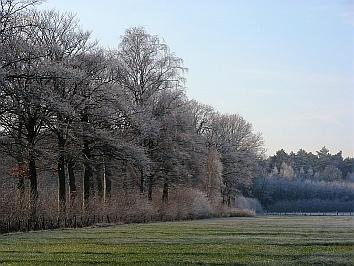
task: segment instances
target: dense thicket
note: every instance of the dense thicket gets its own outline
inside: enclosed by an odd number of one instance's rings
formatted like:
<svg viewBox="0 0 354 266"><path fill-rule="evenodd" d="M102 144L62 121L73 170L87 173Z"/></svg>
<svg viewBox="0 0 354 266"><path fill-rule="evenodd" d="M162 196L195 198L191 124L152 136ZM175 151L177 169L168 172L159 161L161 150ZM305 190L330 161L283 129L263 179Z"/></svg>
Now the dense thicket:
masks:
<svg viewBox="0 0 354 266"><path fill-rule="evenodd" d="M116 50L105 50L90 39L90 33L82 30L73 15L54 11L42 11L34 7L40 1L0 0L0 151L2 160L1 167L1 214L6 208L12 215L15 209L28 209L31 216L44 215L42 206L53 202L53 196L58 203L45 211L65 215L75 210L89 212L97 202L103 206L127 204L127 199L151 201L155 198L166 204L173 198L180 200L178 193L191 191L200 198L206 197L209 203L232 205L236 195L249 190L263 152L261 135L253 133L252 125L239 115L221 115L211 107L186 98L184 84L184 74L186 69L181 58L177 57L159 37L149 34L142 28L131 28L126 31Z"/></svg>

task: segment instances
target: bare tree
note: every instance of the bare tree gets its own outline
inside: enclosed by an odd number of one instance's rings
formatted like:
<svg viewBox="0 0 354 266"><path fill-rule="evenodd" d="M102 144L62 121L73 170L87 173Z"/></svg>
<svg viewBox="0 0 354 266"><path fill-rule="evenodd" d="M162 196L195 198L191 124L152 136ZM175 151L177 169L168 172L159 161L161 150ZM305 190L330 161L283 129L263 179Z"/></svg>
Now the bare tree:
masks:
<svg viewBox="0 0 354 266"><path fill-rule="evenodd" d="M225 203L230 204L237 193L246 193L256 172L258 161L262 153L262 137L253 132L252 125L239 115L221 115L211 107L187 99L184 89L184 72L183 61L171 52L165 42L158 37L147 33L143 28L131 28L126 31L116 51L108 51L98 47L97 42L90 42L90 33L82 30L73 14L51 11L41 11L30 8L40 1L1 0L0 22L0 151L5 152L15 158L18 170L26 168L18 177L18 189L25 191L25 179L28 175L34 204L38 194L37 173L44 173L44 185L49 179L49 173L56 172L58 176L58 199L59 215L68 214L67 201L75 202L76 191L82 189L84 210L89 212L89 203L99 198L105 207L109 205L109 195L123 193L127 196L140 194L150 200L161 192L161 201L167 203L176 188L185 187L202 190L210 201L219 201L222 195ZM82 182L77 182L77 175L82 175ZM65 190L68 184L70 193Z"/></svg>
<svg viewBox="0 0 354 266"><path fill-rule="evenodd" d="M140 135L142 145L146 148L150 157L155 144L154 138L158 136L161 125L161 120L159 120L156 107L160 99L160 94L172 90L180 90L184 83L183 73L186 69L182 65L182 60L171 53L167 45L156 36L150 35L142 28L129 28L126 32L121 41L117 55L118 65L116 75L117 82L121 86L132 105L135 114L150 117L150 122L156 127L152 130L148 130L148 132L141 127L137 129L137 134ZM149 198L151 198L153 179L150 173L147 181ZM141 169L141 186L140 190L144 192L145 175L143 169Z"/></svg>
<svg viewBox="0 0 354 266"><path fill-rule="evenodd" d="M245 192L250 187L257 164L257 159L264 153L262 148L263 142L260 134L253 133L252 125L239 115L220 115L215 117L213 125L213 138L217 148L221 155L221 161L223 165L223 183L224 187L222 191L224 202L230 205L232 200L236 195L238 193Z"/></svg>
<svg viewBox="0 0 354 266"><path fill-rule="evenodd" d="M71 129L71 124L74 119L73 115L75 110L71 103L77 92L77 86L82 80L82 75L76 70L77 58L91 49L93 44L89 43L90 34L81 30L74 15L66 13L61 14L55 11L44 11L40 12L34 12L33 16L36 26L36 40L45 54L45 59L47 63L48 74L51 82L47 84L49 109L51 114L46 121L46 125L56 135L58 147L57 166L58 178L59 208L61 212L65 212L66 202L66 193L65 189L66 179L66 173L65 169L66 161L69 169L70 187L71 199L76 193L76 188L72 166L71 158L73 158L67 149L67 145L69 140L69 133Z"/></svg>

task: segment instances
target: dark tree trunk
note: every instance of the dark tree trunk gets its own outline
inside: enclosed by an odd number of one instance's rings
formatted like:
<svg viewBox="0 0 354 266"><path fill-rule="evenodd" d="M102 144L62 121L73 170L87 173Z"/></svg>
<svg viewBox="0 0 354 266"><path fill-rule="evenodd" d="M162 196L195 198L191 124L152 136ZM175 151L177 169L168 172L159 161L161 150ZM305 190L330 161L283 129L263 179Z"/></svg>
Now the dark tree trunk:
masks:
<svg viewBox="0 0 354 266"><path fill-rule="evenodd" d="M25 166L22 151L23 147L22 146L22 137L23 131L22 133L23 125L21 121L19 124L19 130L17 136L18 147L17 149L17 153L18 175L18 179L19 177L17 188L18 188L20 192L21 200L23 199L25 190L25 182L24 184L25 176L28 174L25 168Z"/></svg>
<svg viewBox="0 0 354 266"><path fill-rule="evenodd" d="M144 173L142 169L140 171L141 176L140 177L140 193L144 193Z"/></svg>
<svg viewBox="0 0 354 266"><path fill-rule="evenodd" d="M83 185L84 205L84 206L87 204L90 197L90 193L91 183L93 175L93 173L90 160L91 156L88 141L86 140L84 140L84 147L82 151L84 159L84 170Z"/></svg>
<svg viewBox="0 0 354 266"><path fill-rule="evenodd" d="M30 152L29 161L29 174L30 184L31 196L35 202L38 196L37 183L37 177L36 162L34 154L34 150Z"/></svg>
<svg viewBox="0 0 354 266"><path fill-rule="evenodd" d="M64 153L65 145L65 139L59 136L58 141L59 149L58 168L58 178L59 198L59 210L61 214L65 213L66 205L66 196L65 181L66 177L65 170L65 157Z"/></svg>
<svg viewBox="0 0 354 266"><path fill-rule="evenodd" d="M104 174L105 192L105 200L110 198L111 197L112 179L112 173L110 165L107 162L107 160L105 160L104 165Z"/></svg>
<svg viewBox="0 0 354 266"><path fill-rule="evenodd" d="M104 192L104 174L104 165L102 164L98 164L96 168L96 177L97 189L98 195L101 200L103 200Z"/></svg>
<svg viewBox="0 0 354 266"><path fill-rule="evenodd" d="M21 197L23 196L25 191L24 178L23 176L19 176L19 178L17 188L19 189Z"/></svg>
<svg viewBox="0 0 354 266"><path fill-rule="evenodd" d="M148 200L151 201L152 201L153 185L152 175L150 174L149 173L148 182Z"/></svg>
<svg viewBox="0 0 354 266"><path fill-rule="evenodd" d="M26 137L28 144L28 149L29 153L28 160L28 175L30 182L30 187L31 207L31 214L32 218L35 218L37 213L37 201L38 197L37 178L36 159L35 148L35 142L38 132L36 129L36 119L32 117L33 118L29 118L25 125L27 132Z"/></svg>
<svg viewBox="0 0 354 266"><path fill-rule="evenodd" d="M151 201L152 201L153 185L153 177L151 173L149 173L146 177L147 184L148 196L148 200ZM153 140L149 139L147 139L144 146L148 149L148 154L150 158L153 158L153 149L155 145L154 144Z"/></svg>
<svg viewBox="0 0 354 266"><path fill-rule="evenodd" d="M75 201L77 193L75 175L74 170L74 166L75 164L73 160L71 158L68 162L67 166L68 170L69 183L70 199L70 203L71 207L72 207Z"/></svg>
<svg viewBox="0 0 354 266"><path fill-rule="evenodd" d="M83 188L83 196L84 201L83 203L85 208L87 206L90 196L90 190L92 186L93 170L91 164L91 152L89 140L86 134L88 133L88 125L89 121L88 116L86 108L82 113L81 118L82 125L83 131L83 146L82 153L84 161L84 167Z"/></svg>
<svg viewBox="0 0 354 266"><path fill-rule="evenodd" d="M28 171L30 183L30 187L31 197L33 201L33 204L36 205L37 197L38 197L37 180L36 160L34 146L35 148L35 138L36 136L35 123L32 118L26 125L27 133L27 139L29 146L29 156Z"/></svg>
<svg viewBox="0 0 354 266"><path fill-rule="evenodd" d="M58 162L57 161L58 166L57 170L58 174L58 181L59 211L60 214L64 214L66 210L66 186L65 157L65 148L66 140L64 123L65 125L65 120L62 114L59 112L57 115L58 128L57 129L57 137L59 153ZM60 84L59 80L56 77L54 80L54 87L57 92L60 92L62 98L65 98L65 90Z"/></svg>
<svg viewBox="0 0 354 266"><path fill-rule="evenodd" d="M167 178L166 180L165 178L163 186L162 199L163 202L166 203L168 202L168 193L169 187Z"/></svg>
<svg viewBox="0 0 354 266"><path fill-rule="evenodd" d="M38 196L37 181L37 177L36 162L34 153L33 149L31 149L29 157L29 166L28 164L29 172L30 185L31 201L31 215L33 219L35 219L37 215L37 202Z"/></svg>

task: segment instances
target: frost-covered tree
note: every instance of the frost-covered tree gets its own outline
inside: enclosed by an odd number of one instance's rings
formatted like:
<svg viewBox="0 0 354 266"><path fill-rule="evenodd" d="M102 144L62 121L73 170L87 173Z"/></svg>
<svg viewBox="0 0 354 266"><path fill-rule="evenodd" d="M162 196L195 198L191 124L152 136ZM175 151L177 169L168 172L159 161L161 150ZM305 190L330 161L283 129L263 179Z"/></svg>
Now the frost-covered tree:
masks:
<svg viewBox="0 0 354 266"><path fill-rule="evenodd" d="M277 176L279 174L279 170L277 168L275 164L271 171L270 176Z"/></svg>
<svg viewBox="0 0 354 266"><path fill-rule="evenodd" d="M49 80L46 66L45 53L38 44L36 37L36 26L26 26L31 25L33 21L33 17L29 17L27 13L16 15L21 16L25 30L14 32L11 37L12 41L2 43L4 49L6 49L6 57L2 57L3 81L0 92L2 101L2 114L0 118L0 123L11 143L14 142L23 150L25 155L25 163L28 167L28 173L31 184L31 192L34 199L37 197L37 168L36 163L39 153L39 138L45 126L45 121L49 114L48 109L48 95L46 86Z"/></svg>
<svg viewBox="0 0 354 266"><path fill-rule="evenodd" d="M189 188L201 190L209 201L217 203L222 200L230 205L236 195L249 193L254 176L260 174L259 167L262 163L262 137L253 130L251 124L239 115L220 115L210 106L187 99L184 86L185 69L182 59L176 56L162 39L148 33L142 28L129 28L123 36L117 50L109 51L90 41L90 34L79 27L79 22L72 14L34 9L37 0L0 0L0 153L15 158L14 162L6 158L6 167L12 168L18 180L18 187L21 192L31 191L33 204L41 190L58 189L58 215L66 215L82 205L85 211L90 211L90 203L101 201L105 207L113 203L111 196L121 196L152 199L158 197L165 203L169 200L171 193L178 189ZM78 191L82 191L83 197L75 197ZM57 175L57 179L51 179L53 173ZM27 190L27 177L30 185Z"/></svg>
<svg viewBox="0 0 354 266"><path fill-rule="evenodd" d="M65 13L62 14L55 11L35 11L32 15L35 26L36 24L34 38L37 45L44 54L43 58L46 62L48 81L46 85L48 106L48 110L51 114L45 121L48 128L56 137L58 150L57 159L58 185L59 202L61 211L65 211L66 201L66 163L68 167L70 191L72 200L76 192L75 178L70 159L74 157L68 150L68 144L72 123L74 120L75 108L73 101L78 93L78 84L83 81L83 77L77 66L81 56L93 48L89 41L89 33L82 31L78 25L78 21L73 15Z"/></svg>
<svg viewBox="0 0 354 266"><path fill-rule="evenodd" d="M291 165L289 165L285 162L284 161L281 165L280 172L279 170L279 175L285 178L290 179L294 178L294 171Z"/></svg>
<svg viewBox="0 0 354 266"><path fill-rule="evenodd" d="M223 171L222 175L223 185L223 189L222 194L224 202L230 205L232 200L238 193L247 192L252 182L257 165L257 160L263 152L262 147L262 139L260 134L254 133L252 125L239 115L220 115L215 117L213 124L213 137L217 148L221 155L221 161L223 165Z"/></svg>
<svg viewBox="0 0 354 266"><path fill-rule="evenodd" d="M115 74L116 80L130 104L129 113L131 117L132 125L135 129L135 133L143 146L151 157L161 135L160 129L164 128L165 116L173 113L176 104L181 96L184 97L183 90L184 79L183 74L185 70L182 60L174 55L169 48L159 37L149 34L142 28L130 28L126 32L122 39L116 56L117 66ZM144 184L147 182L149 198L151 198L152 188L154 182L152 172L148 173L144 173L144 169L140 169L141 175L141 184L140 191L145 191Z"/></svg>
<svg viewBox="0 0 354 266"><path fill-rule="evenodd" d="M342 174L340 170L336 167L332 165L327 165L324 170L319 173L319 178L323 180L330 181L341 180L342 178Z"/></svg>

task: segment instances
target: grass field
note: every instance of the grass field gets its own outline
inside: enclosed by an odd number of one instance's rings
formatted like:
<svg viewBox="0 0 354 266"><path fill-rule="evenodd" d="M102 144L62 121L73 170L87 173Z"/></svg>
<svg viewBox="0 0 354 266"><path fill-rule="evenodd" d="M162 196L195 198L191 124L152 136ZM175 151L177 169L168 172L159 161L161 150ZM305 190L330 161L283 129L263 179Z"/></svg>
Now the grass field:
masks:
<svg viewBox="0 0 354 266"><path fill-rule="evenodd" d="M62 264L136 264L143 265L147 264L160 265L191 264L268 265L296 265L303 264L354 265L354 217L289 217L262 216L254 218L231 218L165 223L118 225L110 227L101 227L34 232L0 235L0 264L45 264L49 265Z"/></svg>

